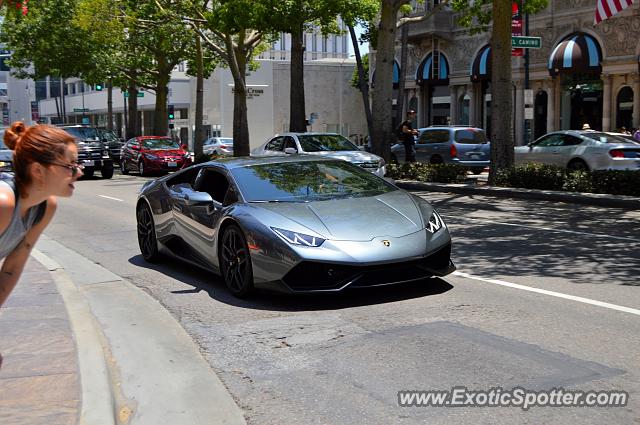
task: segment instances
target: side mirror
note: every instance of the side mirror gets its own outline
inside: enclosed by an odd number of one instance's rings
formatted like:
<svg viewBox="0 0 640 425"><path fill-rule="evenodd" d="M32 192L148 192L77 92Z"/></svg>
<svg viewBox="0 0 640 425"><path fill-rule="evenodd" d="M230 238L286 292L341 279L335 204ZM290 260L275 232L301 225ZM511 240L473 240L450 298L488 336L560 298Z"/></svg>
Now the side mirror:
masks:
<svg viewBox="0 0 640 425"><path fill-rule="evenodd" d="M133 145L132 144L131 149L135 151L140 151L141 149L142 148L138 145Z"/></svg>
<svg viewBox="0 0 640 425"><path fill-rule="evenodd" d="M185 201L187 205L194 206L204 206L213 204L213 199L209 193L205 192L193 191L189 191L185 196Z"/></svg>
<svg viewBox="0 0 640 425"><path fill-rule="evenodd" d="M285 148L284 152L289 155L293 154L297 154L298 152L296 148L290 147L286 147L288 148Z"/></svg>
<svg viewBox="0 0 640 425"><path fill-rule="evenodd" d="M188 151L188 146L186 144L182 144L181 146L182 150L187 151Z"/></svg>

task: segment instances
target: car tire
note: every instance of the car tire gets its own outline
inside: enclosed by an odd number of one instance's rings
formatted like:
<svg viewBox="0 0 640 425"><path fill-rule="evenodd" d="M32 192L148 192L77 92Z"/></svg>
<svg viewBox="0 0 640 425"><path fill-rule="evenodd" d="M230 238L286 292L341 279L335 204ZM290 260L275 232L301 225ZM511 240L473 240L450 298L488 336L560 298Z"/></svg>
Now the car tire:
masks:
<svg viewBox="0 0 640 425"><path fill-rule="evenodd" d="M128 175L129 174L129 170L127 169L125 160L123 159L121 159L120 164L121 173L124 175Z"/></svg>
<svg viewBox="0 0 640 425"><path fill-rule="evenodd" d="M474 175L478 175L482 173L484 170L484 168L472 168L471 171Z"/></svg>
<svg viewBox="0 0 640 425"><path fill-rule="evenodd" d="M441 164L444 162L442 158L440 157L441 156L435 155L430 158L430 163L433 164Z"/></svg>
<svg viewBox="0 0 640 425"><path fill-rule="evenodd" d="M86 178L92 178L94 175L94 168L83 169L83 176Z"/></svg>
<svg viewBox="0 0 640 425"><path fill-rule="evenodd" d="M226 286L233 295L239 298L247 297L254 289L251 259L248 246L242 230L237 225L233 224L226 227L222 235L219 252L219 261L221 274Z"/></svg>
<svg viewBox="0 0 640 425"><path fill-rule="evenodd" d="M147 174L147 173L144 167L144 163L141 159L138 164L138 170L140 175L142 176L146 176Z"/></svg>
<svg viewBox="0 0 640 425"><path fill-rule="evenodd" d="M153 217L150 207L145 203L141 203L137 209L136 215L137 221L137 230L138 242L141 254L146 261L152 263L158 260L159 254Z"/></svg>
<svg viewBox="0 0 640 425"><path fill-rule="evenodd" d="M580 159L575 159L571 161L570 161L568 165L567 164L567 169L571 171L590 171L589 167L586 162Z"/></svg>
<svg viewBox="0 0 640 425"><path fill-rule="evenodd" d="M110 168L102 168L101 171L101 175L103 179L110 179L112 178L114 173L114 168L112 167L108 167Z"/></svg>

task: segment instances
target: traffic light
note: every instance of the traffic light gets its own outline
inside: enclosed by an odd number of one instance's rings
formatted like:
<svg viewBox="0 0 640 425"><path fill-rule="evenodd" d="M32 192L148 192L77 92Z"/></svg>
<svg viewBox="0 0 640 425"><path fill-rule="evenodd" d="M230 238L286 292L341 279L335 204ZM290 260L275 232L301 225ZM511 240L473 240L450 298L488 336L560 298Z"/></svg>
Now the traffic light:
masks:
<svg viewBox="0 0 640 425"><path fill-rule="evenodd" d="M174 105L168 105L168 119L170 120L174 120L175 118L175 114Z"/></svg>
<svg viewBox="0 0 640 425"><path fill-rule="evenodd" d="M96 84L95 85L95 91L102 91L103 89L103 85L100 83Z"/></svg>

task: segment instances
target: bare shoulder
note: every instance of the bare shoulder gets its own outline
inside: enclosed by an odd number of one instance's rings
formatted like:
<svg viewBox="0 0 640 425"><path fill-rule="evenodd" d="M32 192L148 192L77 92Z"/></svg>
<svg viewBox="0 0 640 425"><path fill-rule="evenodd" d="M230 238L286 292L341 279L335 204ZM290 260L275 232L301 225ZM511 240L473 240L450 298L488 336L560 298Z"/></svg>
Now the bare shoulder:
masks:
<svg viewBox="0 0 640 425"><path fill-rule="evenodd" d="M4 184L0 184L0 234L3 234L10 222L14 212L16 202L15 201L15 195L12 189L8 185Z"/></svg>

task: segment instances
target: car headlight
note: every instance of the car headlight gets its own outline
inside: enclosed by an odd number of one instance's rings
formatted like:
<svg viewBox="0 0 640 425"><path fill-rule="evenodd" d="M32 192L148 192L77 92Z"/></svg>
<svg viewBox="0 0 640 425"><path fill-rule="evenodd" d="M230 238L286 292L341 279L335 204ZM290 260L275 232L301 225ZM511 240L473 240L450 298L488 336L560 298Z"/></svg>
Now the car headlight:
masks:
<svg viewBox="0 0 640 425"><path fill-rule="evenodd" d="M144 154L145 158L146 158L150 160L157 160L158 158L158 156L151 154L146 153Z"/></svg>
<svg viewBox="0 0 640 425"><path fill-rule="evenodd" d="M313 247L317 247L321 246L325 239L320 238L287 230L273 227L270 228L285 241L293 245Z"/></svg>
<svg viewBox="0 0 640 425"><path fill-rule="evenodd" d="M185 153L183 156L184 159L190 159L191 157L190 153Z"/></svg>
<svg viewBox="0 0 640 425"><path fill-rule="evenodd" d="M437 212L434 210L427 224L427 225L426 229L432 233L433 235L441 229L446 227L446 226L444 222Z"/></svg>
<svg viewBox="0 0 640 425"><path fill-rule="evenodd" d="M0 161L0 172L8 172L12 171L12 163L9 161Z"/></svg>

